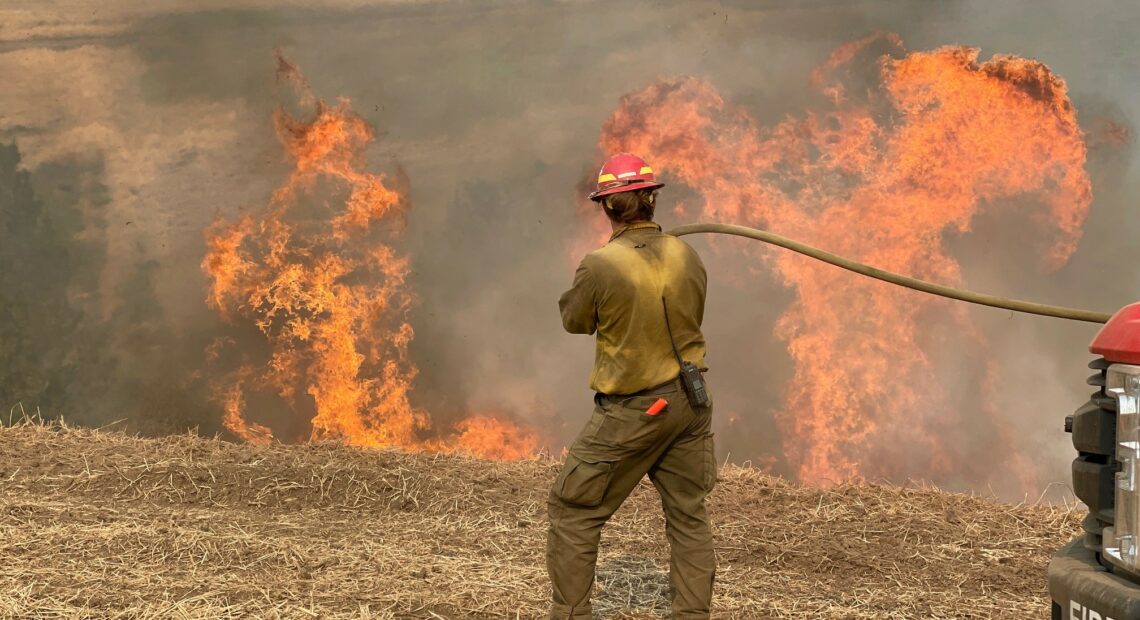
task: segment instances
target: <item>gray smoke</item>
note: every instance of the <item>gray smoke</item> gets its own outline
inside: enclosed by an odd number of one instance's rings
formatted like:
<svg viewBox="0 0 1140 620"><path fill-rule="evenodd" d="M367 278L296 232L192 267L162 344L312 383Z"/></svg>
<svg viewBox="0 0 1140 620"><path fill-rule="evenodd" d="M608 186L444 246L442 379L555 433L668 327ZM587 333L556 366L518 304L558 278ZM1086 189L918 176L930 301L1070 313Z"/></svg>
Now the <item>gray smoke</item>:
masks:
<svg viewBox="0 0 1140 620"><path fill-rule="evenodd" d="M557 444L571 438L588 416L591 340L562 334L555 303L577 261L566 249L581 227L574 193L600 158L595 145L600 127L621 96L662 75L701 75L765 125L799 113L809 100L808 74L838 44L877 31L896 31L913 51L960 43L1041 60L1066 79L1089 138L1095 201L1079 251L1060 272L1044 274L1016 218L979 219L972 233L950 241L971 289L1110 312L1134 299L1140 274L1134 265L1136 216L1129 199L1139 192L1131 145L1101 139L1107 120L1129 128L1140 101L1132 92L1133 36L1140 8L1065 3L907 2L601 2L491 3L328 1L318 7L255 1L154 4L129 0L88 17L46 1L0 11L0 167L0 255L4 269L0 337L0 406L17 404L92 425L123 419L143 432L219 431L220 411L206 399L204 350L219 329L219 319L204 305L203 231L218 213L228 218L264 203L288 170L268 117L277 103L272 50L281 46L324 99L346 98L378 131L369 166L395 174L397 163L410 177L412 207L402 248L413 258L412 285L421 300L411 318L417 334L411 350L421 369L414 399L446 420L472 410L504 410L547 429ZM780 439L772 421L792 369L771 328L792 297L760 263L743 279L736 255L698 240L712 277L706 328L721 430L732 413L737 425L718 436L720 456L780 468ZM1065 481L1072 454L1061 420L1086 399L1086 346L1096 327L980 309L969 310L991 345L1000 376L996 406L1040 460L1043 483ZM697 199L674 183L663 193L659 220L671 227L670 201Z"/></svg>

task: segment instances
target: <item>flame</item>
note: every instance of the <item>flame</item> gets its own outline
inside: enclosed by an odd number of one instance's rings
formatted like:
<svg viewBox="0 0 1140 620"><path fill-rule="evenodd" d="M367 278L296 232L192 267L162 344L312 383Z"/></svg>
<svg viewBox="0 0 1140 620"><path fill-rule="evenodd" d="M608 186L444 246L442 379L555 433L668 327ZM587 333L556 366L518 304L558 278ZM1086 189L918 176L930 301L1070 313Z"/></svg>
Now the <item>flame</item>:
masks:
<svg viewBox="0 0 1140 620"><path fill-rule="evenodd" d="M1085 169L1086 147L1063 81L1040 62L1004 55L979 63L977 49L955 47L905 54L898 36L879 34L842 46L810 76L819 106L770 127L761 126L743 109L726 102L709 82L691 77L661 79L624 98L605 124L599 144L602 152L633 151L703 195L702 219L761 227L879 267L950 285L963 283L958 264L947 252L944 237L968 232L979 211L1005 209L1031 213L1026 226L1041 231L1042 266L1056 270L1073 254L1091 201L1091 185ZM797 296L775 327L796 367L776 422L783 433L785 458L800 480L823 485L860 477L985 476L980 454L1014 444L1009 427L986 402L994 389L991 370L984 361L986 343L961 305L861 278L803 257L751 246ZM934 354L970 356L958 364L984 368L976 382L983 401L982 424L963 429L965 412L941 383ZM1033 485L1031 468L1017 452L1008 455L1027 489Z"/></svg>
<svg viewBox="0 0 1140 620"><path fill-rule="evenodd" d="M464 446L464 452L487 459L502 460L520 460L538 452L539 444L534 435L502 420L490 415L480 414L460 421L456 426L457 436L454 440L455 444Z"/></svg>
<svg viewBox="0 0 1140 620"><path fill-rule="evenodd" d="M424 437L431 427L431 415L413 406L409 397L418 370L408 354L414 331L406 316L416 299L408 284L409 260L391 245L403 227L408 202L383 176L363 170L363 155L374 138L372 127L352 112L348 99L331 106L316 97L298 70L278 54L278 76L294 89L301 105L315 109L310 119L299 119L280 109L273 115L277 134L294 168L264 208L233 221L218 220L207 232L207 252L201 266L212 279L207 304L229 322L254 328L266 352L255 356L256 344L239 350L232 339L218 340L207 353L216 363L227 349L243 357L237 367L214 381L215 397L224 410L223 425L241 439L257 444L272 441L275 433L268 426L248 420L246 407L250 397L276 396L294 418L308 422L308 440L334 440L361 447L393 446L411 450L463 452L489 458L515 459L533 455L539 444L533 433L487 414L461 421L455 434L442 438Z"/></svg>

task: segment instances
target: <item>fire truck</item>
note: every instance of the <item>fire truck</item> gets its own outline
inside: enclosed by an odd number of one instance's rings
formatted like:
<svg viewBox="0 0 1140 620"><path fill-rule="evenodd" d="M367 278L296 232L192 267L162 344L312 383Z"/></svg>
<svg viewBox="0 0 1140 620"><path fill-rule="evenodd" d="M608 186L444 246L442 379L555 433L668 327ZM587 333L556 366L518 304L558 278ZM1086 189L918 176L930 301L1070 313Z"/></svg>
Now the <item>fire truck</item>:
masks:
<svg viewBox="0 0 1140 620"><path fill-rule="evenodd" d="M1140 464L1140 302L1126 307L1113 315L1093 340L1089 350L1098 357L1088 365L1094 372L1086 381L1096 389L1088 402L1065 420L1065 429L1072 434L1072 440L1078 454L1072 465L1073 492L1088 507L1089 513L1082 523L1083 534L1055 553L1048 569L1048 588L1052 598L1052 620L1135 620L1140 618Z"/></svg>

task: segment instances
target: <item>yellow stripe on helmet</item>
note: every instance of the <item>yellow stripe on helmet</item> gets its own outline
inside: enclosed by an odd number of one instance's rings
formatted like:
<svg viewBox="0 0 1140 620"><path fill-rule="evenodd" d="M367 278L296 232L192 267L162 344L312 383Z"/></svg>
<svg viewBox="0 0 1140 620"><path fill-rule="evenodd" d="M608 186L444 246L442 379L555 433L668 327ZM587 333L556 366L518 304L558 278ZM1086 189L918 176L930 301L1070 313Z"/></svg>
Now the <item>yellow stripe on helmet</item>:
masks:
<svg viewBox="0 0 1140 620"><path fill-rule="evenodd" d="M653 172L652 168L648 166L644 166L640 168L640 170L639 174L652 174Z"/></svg>
<svg viewBox="0 0 1140 620"><path fill-rule="evenodd" d="M605 173L607 174L600 175L598 179L599 184L611 181L616 181L617 177L610 173Z"/></svg>

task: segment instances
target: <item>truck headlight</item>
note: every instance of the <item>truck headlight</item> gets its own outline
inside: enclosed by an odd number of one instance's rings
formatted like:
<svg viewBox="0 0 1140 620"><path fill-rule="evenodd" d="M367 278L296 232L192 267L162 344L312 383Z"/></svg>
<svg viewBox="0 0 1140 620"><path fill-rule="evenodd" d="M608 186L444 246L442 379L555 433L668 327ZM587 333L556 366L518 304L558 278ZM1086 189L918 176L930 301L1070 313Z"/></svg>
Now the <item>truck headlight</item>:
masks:
<svg viewBox="0 0 1140 620"><path fill-rule="evenodd" d="M1140 464L1140 366L1119 364L1108 367L1105 387L1108 394L1117 400L1116 458L1120 467L1115 480L1115 515L1113 527L1104 530L1104 551L1111 561L1133 571L1140 571L1140 555L1138 547L1138 538L1140 523L1140 474L1137 469Z"/></svg>

